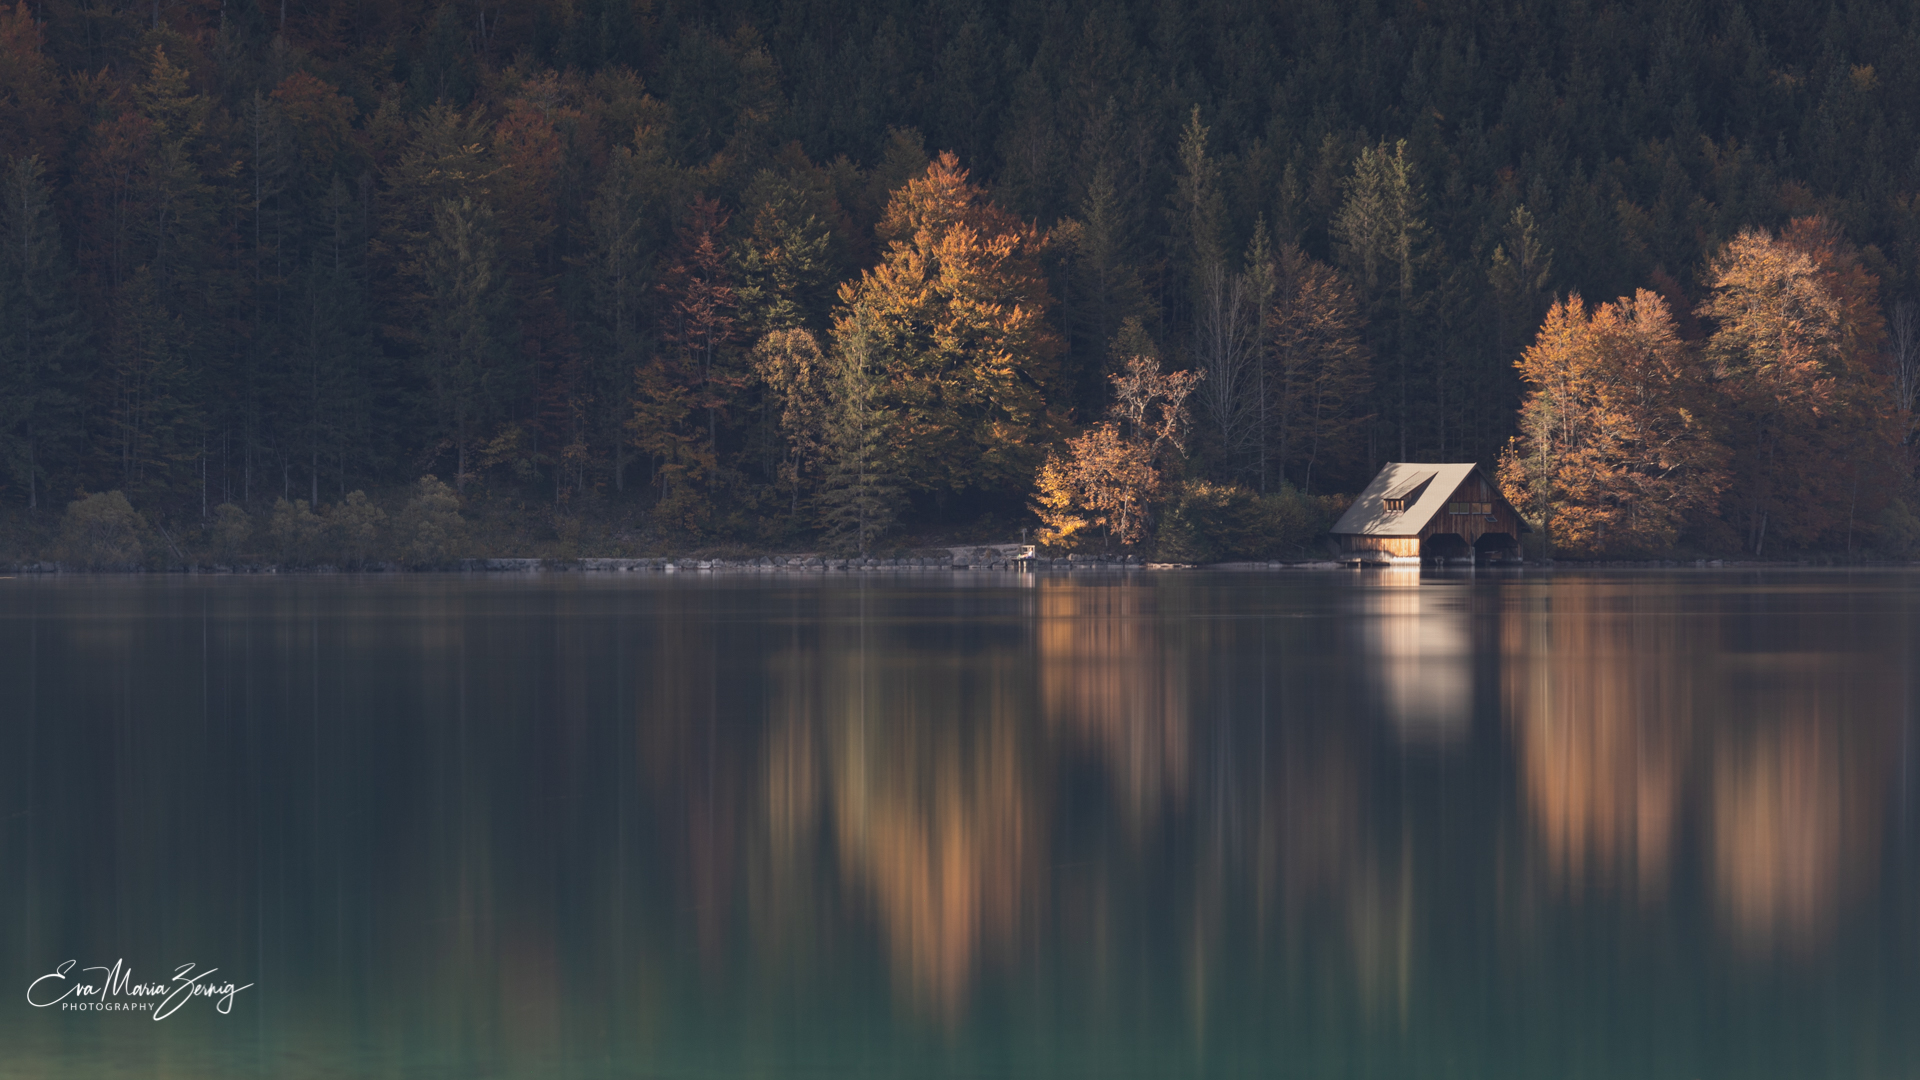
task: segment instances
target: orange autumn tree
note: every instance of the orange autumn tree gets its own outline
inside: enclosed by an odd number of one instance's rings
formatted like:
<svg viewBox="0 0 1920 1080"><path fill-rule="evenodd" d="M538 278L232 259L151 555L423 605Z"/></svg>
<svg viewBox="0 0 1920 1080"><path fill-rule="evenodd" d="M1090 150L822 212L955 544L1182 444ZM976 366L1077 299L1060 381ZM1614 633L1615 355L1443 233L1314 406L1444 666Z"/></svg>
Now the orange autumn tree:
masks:
<svg viewBox="0 0 1920 1080"><path fill-rule="evenodd" d="M1521 406L1520 430L1503 454L1498 472L1505 496L1543 529L1542 541L1579 554L1659 551L1672 545L1689 519L1712 507L1726 484L1725 454L1709 419L1712 402L1704 368L1676 333L1671 312L1659 294L1640 289L1633 297L1602 305L1590 313L1578 295L1556 303L1517 366L1531 388Z"/></svg>
<svg viewBox="0 0 1920 1080"><path fill-rule="evenodd" d="M728 221L717 201L695 198L688 221L680 228L670 262L657 289L665 307L658 326L662 347L636 370L629 431L634 446L651 457L660 494L653 511L659 518L691 531L703 529L713 513L712 492L719 463L718 426L742 381L735 313L737 304L721 239Z"/></svg>
<svg viewBox="0 0 1920 1080"><path fill-rule="evenodd" d="M1887 403L1886 376L1879 361L1887 329L1878 304L1878 282L1833 225L1821 218L1796 219L1778 237L1762 229L1743 230L1710 263L1711 294L1698 311L1716 324L1707 348L1722 392L1737 482L1728 492L1722 515L1744 529L1745 549L1761 555L1769 537L1795 544L1843 540L1850 546L1856 522L1876 516L1892 489L1889 468L1897 458L1898 424Z"/></svg>
<svg viewBox="0 0 1920 1080"><path fill-rule="evenodd" d="M1186 401L1202 375L1191 371L1162 373L1156 357L1137 353L1126 360L1126 373L1110 375L1115 399L1108 419L1069 441L1064 452L1051 453L1038 471L1035 512L1043 524L1036 537L1040 545L1057 549L1083 547L1096 528L1110 541L1129 548L1141 545L1151 536L1153 507L1161 501L1173 459L1182 453L1189 417ZM1129 320L1132 329L1138 331L1137 320Z"/></svg>
<svg viewBox="0 0 1920 1080"><path fill-rule="evenodd" d="M881 381L882 402L895 424L889 471L919 488L939 493L1023 486L1064 425L1052 403L1063 344L1048 319L1053 302L1039 258L1047 242L1045 234L989 202L951 153L942 153L923 174L893 193L877 232L888 248L880 264L842 286L833 325L836 341L865 326L864 347Z"/></svg>

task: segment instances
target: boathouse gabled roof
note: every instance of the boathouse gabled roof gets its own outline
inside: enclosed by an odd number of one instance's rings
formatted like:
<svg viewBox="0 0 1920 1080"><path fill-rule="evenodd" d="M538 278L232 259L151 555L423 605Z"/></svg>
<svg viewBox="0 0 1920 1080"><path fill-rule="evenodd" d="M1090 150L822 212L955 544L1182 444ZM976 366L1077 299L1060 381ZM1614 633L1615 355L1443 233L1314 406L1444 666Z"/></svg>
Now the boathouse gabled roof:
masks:
<svg viewBox="0 0 1920 1080"><path fill-rule="evenodd" d="M1330 530L1334 535L1416 536L1435 515L1439 513L1465 480L1477 470L1475 463L1387 463Z"/></svg>

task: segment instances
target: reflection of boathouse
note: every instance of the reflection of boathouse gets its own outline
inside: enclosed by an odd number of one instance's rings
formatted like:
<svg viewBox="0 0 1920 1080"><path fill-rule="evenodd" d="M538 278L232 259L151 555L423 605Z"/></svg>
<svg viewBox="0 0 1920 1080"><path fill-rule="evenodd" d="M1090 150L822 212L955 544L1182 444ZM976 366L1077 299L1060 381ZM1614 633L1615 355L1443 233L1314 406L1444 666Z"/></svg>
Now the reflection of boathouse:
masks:
<svg viewBox="0 0 1920 1080"><path fill-rule="evenodd" d="M1349 559L1384 562L1477 556L1484 559L1519 558L1517 537L1530 529L1475 464L1388 463L1330 530Z"/></svg>

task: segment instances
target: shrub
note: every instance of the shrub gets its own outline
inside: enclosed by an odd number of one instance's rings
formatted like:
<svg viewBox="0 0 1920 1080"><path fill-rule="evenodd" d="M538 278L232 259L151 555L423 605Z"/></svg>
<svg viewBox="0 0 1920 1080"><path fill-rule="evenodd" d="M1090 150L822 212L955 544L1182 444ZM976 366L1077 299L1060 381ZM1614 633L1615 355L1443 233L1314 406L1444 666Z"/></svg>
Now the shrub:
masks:
<svg viewBox="0 0 1920 1080"><path fill-rule="evenodd" d="M356 490L346 495L342 502L329 507L325 522L328 541L343 565L356 568L362 566L372 558L377 549L381 532L387 521L387 514L369 501L364 491Z"/></svg>
<svg viewBox="0 0 1920 1080"><path fill-rule="evenodd" d="M123 570L136 568L144 561L148 524L142 515L134 510L122 492L112 491L85 496L69 505L63 517L57 553L60 562L77 568Z"/></svg>
<svg viewBox="0 0 1920 1080"><path fill-rule="evenodd" d="M1168 506L1158 537L1157 559L1169 562L1202 563L1265 558L1294 551L1309 543L1327 524L1321 503L1286 487L1267 495L1259 495L1241 486L1197 481L1188 483Z"/></svg>
<svg viewBox="0 0 1920 1080"><path fill-rule="evenodd" d="M1910 555L1920 550L1920 518L1904 498L1895 496L1879 516L1880 546L1889 553L1899 555Z"/></svg>
<svg viewBox="0 0 1920 1080"><path fill-rule="evenodd" d="M322 530L323 524L304 500L290 502L283 498L275 500L267 526L267 532L274 545L276 557L282 564L297 565L308 563L314 558Z"/></svg>
<svg viewBox="0 0 1920 1080"><path fill-rule="evenodd" d="M403 560L412 566L427 567L443 565L455 557L466 536L466 524L459 514L459 500L453 490L429 474L418 482L416 492L397 517L394 530L396 545Z"/></svg>
<svg viewBox="0 0 1920 1080"><path fill-rule="evenodd" d="M253 522L242 507L231 503L223 503L214 508L211 521L205 531L213 557L221 563L233 563L241 555L253 532Z"/></svg>

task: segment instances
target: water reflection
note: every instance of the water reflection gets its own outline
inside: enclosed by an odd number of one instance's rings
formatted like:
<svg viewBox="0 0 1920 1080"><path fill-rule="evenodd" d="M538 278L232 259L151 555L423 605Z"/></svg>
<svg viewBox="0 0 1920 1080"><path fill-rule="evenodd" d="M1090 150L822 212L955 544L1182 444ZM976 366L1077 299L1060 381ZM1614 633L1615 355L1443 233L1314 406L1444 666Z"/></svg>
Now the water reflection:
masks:
<svg viewBox="0 0 1920 1080"><path fill-rule="evenodd" d="M1473 696L1470 626L1458 588L1423 580L1419 569L1395 568L1367 575L1374 586L1360 597L1367 656L1381 694L1383 710L1403 740L1439 744L1460 740L1469 730Z"/></svg>
<svg viewBox="0 0 1920 1080"><path fill-rule="evenodd" d="M1034 795L1032 732L1026 722L1032 689L1026 665L995 648L966 662L918 650L870 650L857 641L826 640L807 666L815 674L825 798L833 845L847 890L872 904L899 979L916 997L950 1018L956 1015L984 955L1007 955L1046 882L1038 871L1045 856L1046 822Z"/></svg>
<svg viewBox="0 0 1920 1080"><path fill-rule="evenodd" d="M1590 885L1626 888L1650 903L1664 895L1671 870L1696 711L1694 696L1702 665L1710 665L1715 643L1677 620L1637 620L1596 602L1611 597L1611 590L1599 585L1560 585L1545 594L1517 601L1502 619L1505 707L1519 765L1526 809L1552 887L1577 893Z"/></svg>
<svg viewBox="0 0 1920 1080"><path fill-rule="evenodd" d="M1503 617L1504 705L1516 752L1530 826L1552 886L1577 893L1588 887L1626 890L1648 904L1666 897L1687 853L1698 852L1724 931L1747 950L1807 951L1831 935L1845 905L1872 885L1881 856L1882 828L1904 717L1905 637L1875 635L1844 612L1787 610L1754 622L1670 611L1671 595L1636 593L1613 582L1569 582L1511 605Z"/></svg>
<svg viewBox="0 0 1920 1080"><path fill-rule="evenodd" d="M1920 1061L1920 1037L1898 1020L1919 1003L1913 811L1905 797L1908 644L1920 607L1902 577L1875 583L1375 575L1086 578L1022 586L410 581L402 585L78 584L0 596L0 864L18 871L0 898L0 972L22 973L66 953L128 955L149 968L183 950L260 974L252 1035L205 1027L153 1040L80 1042L41 1015L0 1012L0 1036L32 1075L150 1075L187 1060L199 1075L917 1075L1261 1074L1280 1061L1304 1075L1405 1076L1443 1059L1474 1075L1856 1075L1834 1061ZM1635 1032L1655 1057L1603 1050L1595 1016ZM1739 1021L1741 1040L1690 1016L1701 1001Z"/></svg>
<svg viewBox="0 0 1920 1080"><path fill-rule="evenodd" d="M1056 738L1091 752L1100 760L1117 791L1127 821L1137 829L1149 818L1179 805L1185 800L1191 739L1187 669L1177 643L1169 643L1167 635L1178 627L1155 610L1161 597L1151 589L1050 580L1040 590L1036 637L1042 715Z"/></svg>
<svg viewBox="0 0 1920 1080"><path fill-rule="evenodd" d="M1834 665L1817 659L1774 654L1754 656L1733 668L1731 681L1746 684L1749 692L1731 697L1739 718L1718 727L1709 766L1712 867L1716 892L1732 932L1748 947L1779 945L1805 950L1829 936L1846 907L1876 883L1886 796L1898 738L1898 718L1886 708L1897 668L1894 664Z"/></svg>

